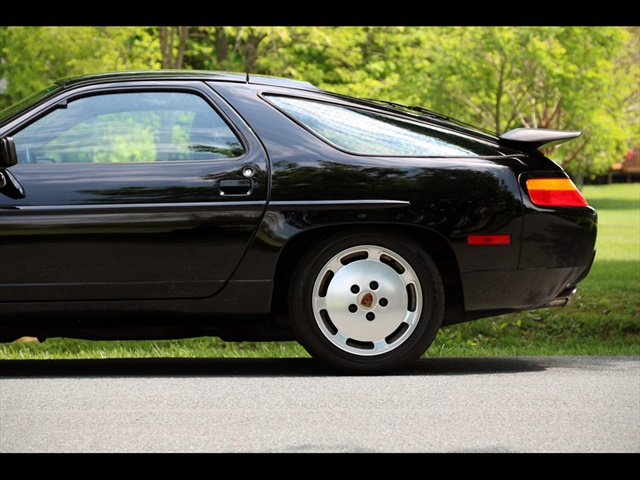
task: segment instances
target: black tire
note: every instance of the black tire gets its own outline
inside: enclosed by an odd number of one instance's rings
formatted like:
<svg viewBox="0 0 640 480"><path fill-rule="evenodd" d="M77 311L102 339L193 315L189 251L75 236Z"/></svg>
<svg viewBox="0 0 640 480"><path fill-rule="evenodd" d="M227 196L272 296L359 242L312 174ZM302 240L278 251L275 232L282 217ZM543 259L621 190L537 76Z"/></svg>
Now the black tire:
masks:
<svg viewBox="0 0 640 480"><path fill-rule="evenodd" d="M298 265L293 274L289 297L293 324L299 343L315 358L332 367L348 373L363 374L380 374L396 370L419 358L430 346L441 326L444 309L444 288L438 269L429 255L414 242L402 236L372 230L367 232L353 231L328 238L311 249Z"/></svg>

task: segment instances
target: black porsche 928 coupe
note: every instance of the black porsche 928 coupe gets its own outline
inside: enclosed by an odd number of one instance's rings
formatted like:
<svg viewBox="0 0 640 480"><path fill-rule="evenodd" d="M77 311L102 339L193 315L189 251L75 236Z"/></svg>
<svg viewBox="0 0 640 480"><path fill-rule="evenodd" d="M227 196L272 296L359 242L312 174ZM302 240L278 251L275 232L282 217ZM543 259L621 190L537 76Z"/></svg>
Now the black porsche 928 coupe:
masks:
<svg viewBox="0 0 640 480"><path fill-rule="evenodd" d="M511 312L566 305L590 270L595 254L597 216L563 169L538 149L574 139L581 132L519 128L497 136L467 126L426 109L335 94L301 81L233 73L159 70L100 74L64 79L0 113L0 341L10 342L24 336L98 339L148 339L214 336L227 341L296 340L315 358L340 372L378 374L402 368L425 353L441 327Z"/></svg>

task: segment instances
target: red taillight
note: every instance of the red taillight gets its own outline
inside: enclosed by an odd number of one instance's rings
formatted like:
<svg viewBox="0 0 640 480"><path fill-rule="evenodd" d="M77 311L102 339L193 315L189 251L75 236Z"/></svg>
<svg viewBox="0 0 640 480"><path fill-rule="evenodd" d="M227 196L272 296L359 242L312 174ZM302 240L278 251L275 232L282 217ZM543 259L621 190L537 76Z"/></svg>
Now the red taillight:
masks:
<svg viewBox="0 0 640 480"><path fill-rule="evenodd" d="M567 178L547 178L543 179L539 178L537 179L528 179L526 184L531 200L535 205L544 206L556 206L579 207L589 206L583 196L571 180Z"/></svg>

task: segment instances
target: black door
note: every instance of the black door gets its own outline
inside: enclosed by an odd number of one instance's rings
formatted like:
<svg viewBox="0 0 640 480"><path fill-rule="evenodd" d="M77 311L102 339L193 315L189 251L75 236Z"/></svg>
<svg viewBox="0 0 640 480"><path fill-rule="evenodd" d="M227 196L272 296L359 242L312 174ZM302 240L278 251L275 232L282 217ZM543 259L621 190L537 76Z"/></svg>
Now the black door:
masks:
<svg viewBox="0 0 640 480"><path fill-rule="evenodd" d="M263 214L267 198L267 170L265 154L256 140L196 91L157 90L104 91L88 96L86 91L66 99L35 122L10 133L15 140L19 163L9 169L25 193L24 198L13 198L0 189L0 302L68 300L195 298L212 296L224 286L241 258Z"/></svg>

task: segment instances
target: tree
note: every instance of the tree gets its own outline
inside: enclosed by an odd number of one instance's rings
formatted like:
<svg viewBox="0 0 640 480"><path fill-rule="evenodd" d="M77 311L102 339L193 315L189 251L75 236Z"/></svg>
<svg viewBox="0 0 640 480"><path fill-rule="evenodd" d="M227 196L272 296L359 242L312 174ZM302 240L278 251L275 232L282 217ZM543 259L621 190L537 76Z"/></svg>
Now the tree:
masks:
<svg viewBox="0 0 640 480"><path fill-rule="evenodd" d="M184 54L189 36L189 31L190 27L182 26L173 27L167 26L160 26L159 31L160 50L162 57L162 69L181 69L183 65Z"/></svg>
<svg viewBox="0 0 640 480"><path fill-rule="evenodd" d="M158 68L162 65L158 41L157 28L131 27L0 27L0 78L4 79L7 88L0 95L0 110L47 86L59 78L79 74L116 70L126 70Z"/></svg>
<svg viewBox="0 0 640 480"><path fill-rule="evenodd" d="M603 174L631 148L640 143L639 98L639 27L436 27L368 26L328 27L291 26L103 27L0 27L0 109L7 106L64 76L101 71L170 68L237 71L282 76L304 80L339 93L378 98L427 107L500 133L521 126L583 131L580 138L546 151L578 181Z"/></svg>
<svg viewBox="0 0 640 480"><path fill-rule="evenodd" d="M637 128L622 114L637 95L638 62L629 61L629 50L633 37L630 29L619 27L451 27L441 29L440 42L433 45L432 63L428 67L430 82L429 97L435 109L460 112L464 120L487 127L499 133L521 126L528 127L580 130L584 133L579 139L547 151L581 184L582 179L606 173L612 164L622 156L628 147L628 140L637 134Z"/></svg>

